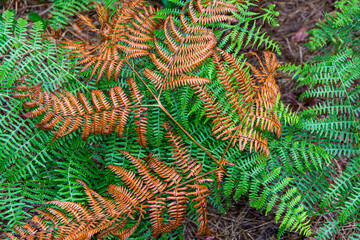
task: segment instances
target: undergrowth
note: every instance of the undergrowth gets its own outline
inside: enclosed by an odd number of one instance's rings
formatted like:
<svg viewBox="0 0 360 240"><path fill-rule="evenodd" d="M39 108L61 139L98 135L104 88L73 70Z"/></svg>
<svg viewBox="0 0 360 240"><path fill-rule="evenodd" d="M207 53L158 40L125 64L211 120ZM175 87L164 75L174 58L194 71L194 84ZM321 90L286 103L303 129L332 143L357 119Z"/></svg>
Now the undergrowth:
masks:
<svg viewBox="0 0 360 240"><path fill-rule="evenodd" d="M12 239L73 239L108 238L113 239L182 238L183 219L189 218L198 224L198 235L213 236L207 224L206 207L210 204L226 212L227 206L244 196L248 197L250 206L266 214L272 211L279 226L278 237L282 237L286 231L297 231L301 237L313 236L317 239L330 239L343 224L358 223L360 191L359 183L358 106L359 55L358 50L359 1L337 1L338 12L335 17L327 16L327 21L311 32L310 49L322 49L325 53L303 66L280 65L275 54L281 54L278 44L256 26L257 21L276 25L277 13L272 4L258 12L258 1L212 0L172 0L172 8L156 9L146 0L100 2L54 1L51 25L61 28L43 31L43 21L30 24L24 19L15 19L13 10L4 12L0 24L1 133L0 226L4 237ZM280 102L280 90L276 83L276 70L293 72L300 86L309 86L300 98L320 99L296 115ZM70 20L65 17L90 8L97 10L97 20L78 13L83 28L98 36L95 42L62 37L61 29ZM312 222L323 216L331 216L331 220L317 231L312 233ZM348 166L341 172L335 172L334 162L341 157L348 158ZM249 46L268 50L261 53L243 51ZM355 231L349 238L359 238L359 231Z"/></svg>

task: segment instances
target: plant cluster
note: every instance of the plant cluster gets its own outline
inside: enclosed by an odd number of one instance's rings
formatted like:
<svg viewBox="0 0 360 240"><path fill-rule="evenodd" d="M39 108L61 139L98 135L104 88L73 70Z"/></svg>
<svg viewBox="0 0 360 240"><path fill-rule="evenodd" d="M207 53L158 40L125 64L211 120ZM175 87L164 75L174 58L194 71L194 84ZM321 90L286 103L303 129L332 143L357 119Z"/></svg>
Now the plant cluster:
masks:
<svg viewBox="0 0 360 240"><path fill-rule="evenodd" d="M250 10L258 4L254 1L220 0L173 0L175 8L156 9L146 0L123 0L116 4L91 2L99 17L97 21L79 13L79 21L93 34L97 34L97 41L90 41L67 39L54 31L43 33L42 21L34 23L29 31L27 21L15 18L11 11L4 12L0 24L0 50L3 55L0 65L1 134L0 225L3 229L3 236L12 239L84 239L109 237L116 239L159 237L167 239L181 237L182 223L187 216L198 224L198 235L212 235L207 225L206 207L209 203L226 212L222 199L229 204L247 195L251 206L267 213L274 210L279 226L279 238L287 231L297 231L304 236L311 236L311 224L317 217L336 212L337 216L317 233L315 239L327 239L340 226L358 219L359 200L358 119L358 85L359 73L358 36L359 2L355 0L348 3L339 0L337 7L341 10L335 18L327 17L327 22L312 31L314 36L309 44L310 48L324 47L325 55L304 66L280 66L273 51L280 53L277 45L256 26L256 20L276 24L273 4L257 13ZM278 68L293 71L300 85L310 85L301 98L318 98L322 100L297 114L293 113L280 102L280 90L275 81ZM350 159L348 167L339 175L333 171L333 160L344 155ZM248 45L269 49L261 54L243 52ZM355 232L351 237L355 239L359 235ZM335 179L331 185L328 179ZM31 222L24 223L31 216ZM35 207L37 215L32 214Z"/></svg>
<svg viewBox="0 0 360 240"><path fill-rule="evenodd" d="M359 1L337 1L335 5L338 10L335 16L326 15L326 21L311 31L312 36L308 45L311 50L320 49L323 53L316 57L310 62L302 66L284 66L285 70L295 71L294 77L298 78L299 86L308 86L308 89L299 97L311 102L310 106L300 113L300 126L310 134L317 137L316 144L329 154L334 160L328 168L324 169L323 175L330 176L330 184L325 181L319 181L317 194L310 198L312 202L309 208L314 214L313 220L318 216L331 215L326 225L320 228L316 235L315 239L329 239L339 232L340 227L349 224L354 224L354 230L348 239L356 239L360 237L359 211L360 207L359 176L360 168L359 149L359 98L360 90L359 86L360 72L359 68L360 60L359 50L360 10ZM346 168L335 174L332 170L335 163L341 158L347 161Z"/></svg>

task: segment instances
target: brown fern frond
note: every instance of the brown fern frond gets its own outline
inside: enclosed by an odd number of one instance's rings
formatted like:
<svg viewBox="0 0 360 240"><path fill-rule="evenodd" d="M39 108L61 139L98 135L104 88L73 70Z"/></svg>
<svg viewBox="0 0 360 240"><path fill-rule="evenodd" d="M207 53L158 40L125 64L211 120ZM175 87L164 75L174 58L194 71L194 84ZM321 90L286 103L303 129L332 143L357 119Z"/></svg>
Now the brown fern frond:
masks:
<svg viewBox="0 0 360 240"><path fill-rule="evenodd" d="M168 209L168 212L170 220L168 223L163 226L163 232L170 232L174 230L179 227L182 223L186 215L186 209L188 205L189 199L187 196L187 187L184 187L180 188L175 188L174 190L165 192L168 195L167 198L168 201L171 201L171 203L167 205Z"/></svg>
<svg viewBox="0 0 360 240"><path fill-rule="evenodd" d="M267 51L263 52L265 60L265 67L259 56L254 52L249 53L250 56L254 56L257 58L260 65L259 69L246 61L246 65L249 66L253 73L254 78L252 80L252 84L256 92L255 97L256 99L267 102L274 106L276 99L281 95L279 87L275 82L276 70L281 64L276 60L276 56L274 53Z"/></svg>
<svg viewBox="0 0 360 240"><path fill-rule="evenodd" d="M112 171L121 178L128 187L135 195L138 202L142 202L149 199L154 195L151 191L151 188L147 186L146 182L144 182L141 178L137 178L135 173L127 170L121 167L117 166L110 165L109 168Z"/></svg>
<svg viewBox="0 0 360 240"><path fill-rule="evenodd" d="M159 44L160 40L154 37L155 54L150 54L151 59L155 65L161 72L161 76L157 73L146 68L143 73L155 84L157 88L166 90L175 88L186 85L201 85L212 82L209 79L193 77L188 74L197 68L211 56L216 45L216 41L214 33L210 30L199 26L193 26L194 23L188 20L185 16L189 6L188 4L182 10L180 18L180 23L178 26L173 16L167 17L163 26L166 40L163 43L165 44Z"/></svg>
<svg viewBox="0 0 360 240"><path fill-rule="evenodd" d="M153 236L173 231L181 225L186 215L186 211L190 201L195 202L195 208L197 209L199 228L198 234L210 233L206 226L207 221L206 214L207 198L210 190L203 184L211 180L200 176L198 171L192 172L191 178L182 183L182 174L191 172L191 169L184 169L185 164L201 170L201 163L190 164L191 158L188 154L184 153L185 149L181 139L168 128L170 124L166 123L168 134L171 142L173 142L173 155L180 154L182 158L175 161L175 167L169 166L151 153L142 160L133 156L129 152L119 151L137 168L138 174L118 166L110 165L109 168L124 181L124 186L109 185L108 190L113 199L103 197L91 189L84 183L78 180L85 190L89 207L77 203L54 201L48 202L49 207L44 210L37 210L39 214L33 218L32 225L26 224L21 227L15 227L18 237L9 233L4 234L12 239L34 239L44 240L49 239L68 239L72 240L89 239L93 236L103 238L112 235L126 240L135 231L146 213L145 209L149 209L150 218Z"/></svg>
<svg viewBox="0 0 360 240"><path fill-rule="evenodd" d="M182 178L182 175L177 172L174 168L165 164L156 157L153 156L153 153L150 153L144 160L146 161L150 169L154 171L157 174L164 179L165 182L172 182L167 186L171 186L175 184L179 184Z"/></svg>
<svg viewBox="0 0 360 240"><path fill-rule="evenodd" d="M205 86L195 86L194 88L199 96L204 105L206 112L206 116L213 119L213 126L212 133L219 139L230 141L232 146L237 144L240 150L244 150L247 145L251 151L260 152L266 155L269 154L267 139L262 138L262 131L268 131L275 132L276 136L280 136L281 130L281 126L280 122L273 113L272 109L276 99L280 94L279 89L274 79L275 74L275 70L278 65L275 55L268 52L265 53L266 69L257 54L253 54L260 60L260 70L248 63L246 63L254 73L254 78L248 76L248 75L239 63L228 53L220 49L216 49L213 59L217 69L218 78L222 87L229 107L224 106L225 103L221 104L219 99ZM219 173L219 178L221 178L221 173Z"/></svg>
<svg viewBox="0 0 360 240"><path fill-rule="evenodd" d="M126 188L121 186L117 186L113 184L110 184L108 187L107 191L113 196L119 208L131 208L136 206L138 202L138 201L135 197L131 191Z"/></svg>
<svg viewBox="0 0 360 240"><path fill-rule="evenodd" d="M131 77L128 81L130 87L131 95L133 101L138 107L134 110L135 126L137 135L136 139L141 146L146 147L147 145L147 136L146 138L147 130L147 115L146 113L148 108L146 107L140 106L142 105L142 101L143 95L141 95L139 90L137 86L132 78Z"/></svg>
<svg viewBox="0 0 360 240"><path fill-rule="evenodd" d="M119 150L127 159L131 161L134 166L138 169L140 177L141 176L146 181L146 185L150 188L150 190L154 193L162 192L166 187L167 185L163 183L161 183L161 181L153 176L150 172L149 168L142 162L137 158L134 158L130 153L123 151Z"/></svg>
<svg viewBox="0 0 360 240"><path fill-rule="evenodd" d="M188 184L187 186L193 189L194 191L187 194L189 195L193 195L196 197L191 201L194 202L198 202L193 207L197 208L198 220L199 229L198 230L198 235L203 234L207 231L207 216L206 212L207 202L207 196L208 196L210 192L206 186L200 184L198 183L202 183L200 179L197 184Z"/></svg>
<svg viewBox="0 0 360 240"><path fill-rule="evenodd" d="M25 85L19 85L14 89L26 92L14 95L14 97L22 98L26 97L30 100L23 102L24 107L33 109L23 115L30 118L43 114L42 118L36 127L46 130L54 130L58 128L54 133L53 141L78 130L82 127L82 138L85 139L91 134L109 134L115 131L118 136L122 137L130 112L130 108L134 107L135 126L137 134L137 140L142 146L146 146L147 113L146 115L147 108L142 106L142 96L135 82L129 78L129 82L133 103L131 104L123 89L119 86L115 86L109 90L109 100L102 91L96 89L91 92L91 102L85 97L83 93L78 92L76 97L71 93L63 89L55 93L53 92L41 91L42 83L35 86L29 87Z"/></svg>
<svg viewBox="0 0 360 240"><path fill-rule="evenodd" d="M173 167L167 164L151 153L143 159L137 158L125 151L120 151L138 172L127 170L121 166L109 165L109 169L121 178L124 182L123 186L109 185L108 190L113 199L101 196L87 186L84 182L77 180L84 188L89 207L78 203L53 201L47 203L48 207L44 210L37 210L39 214L33 218L32 223L16 228L18 236L6 233L9 238L14 239L36 239L42 240L49 239L68 239L73 240L88 239L92 237L103 238L113 235L126 240L137 228L148 211L152 229L152 236L173 231L183 223L189 204L193 202L198 216L199 234L210 233L206 226L207 222L206 210L209 191L205 183L213 180L204 177L208 174L200 175L201 165L191 157L188 149L181 138L170 129L170 123L164 123L172 151Z"/></svg>
<svg viewBox="0 0 360 240"><path fill-rule="evenodd" d="M185 186L196 191L192 191L187 195L193 195L197 196L191 201L198 203L193 206L197 209L198 219L198 226L199 224L198 235L202 234L207 231L207 217L206 213L207 201L206 199L209 194L209 190L203 183L210 181L214 181L212 179L200 178L199 175L202 169L202 166L195 159L191 158L189 151L184 145L185 145L180 137L173 131L171 131L169 122L164 123L164 127L167 131L165 134L169 140L173 155L171 156L174 158L175 162L180 169L183 169L182 173L187 173L186 179L192 178L196 178L195 184L188 184Z"/></svg>
<svg viewBox="0 0 360 240"><path fill-rule="evenodd" d="M165 127L169 130L168 135L171 142L177 147L172 147L174 150L173 156L176 165L179 169L183 169L181 174L172 167L166 165L160 159L153 157L152 153L146 157L144 162L125 151L120 151L135 166L143 180L136 178L134 173L117 166L109 166L110 169L120 176L132 193L132 195L122 187L110 186L109 190L116 199L125 201L129 207L134 201L135 197L138 205L142 202L145 206L149 208L153 236L172 231L178 227L184 219L189 201L189 196L194 195L195 206L199 215L198 220L200 228L198 233L201 234L206 230L206 198L209 192L204 183L212 180L199 177L199 170L201 170L201 164L196 163L188 154L184 154L185 148L180 138L169 129L169 124L166 122ZM180 187L177 187L181 180L184 173L188 173L189 178L194 178L195 183ZM169 220L165 223L164 214L166 210L169 216ZM188 169L184 169L185 164L197 170ZM177 154L181 155L181 159L176 158ZM115 193L118 187L120 193ZM149 166L145 166L146 161ZM155 172L159 177L155 176Z"/></svg>
<svg viewBox="0 0 360 240"><path fill-rule="evenodd" d="M148 55L151 48L148 42L152 40L153 33L161 24L162 22L153 18L156 11L147 1L143 0L132 1L122 0L115 13L110 18L110 11L103 6L93 2L95 6L101 26L98 28L94 25L93 20L85 16L79 15L80 22L91 28L88 30L98 33L101 37L101 43L93 43L77 42L72 40L66 39L62 41L63 45L62 48L69 50L70 57L80 59L76 65L84 65L79 73L88 69L92 69L89 80L97 73L96 84L105 73L108 81L113 76L115 81L117 81L118 76L124 66L126 60Z"/></svg>
<svg viewBox="0 0 360 240"><path fill-rule="evenodd" d="M51 26L49 27L44 31L46 32L42 34L42 38L44 39L51 40L49 39L53 40L57 40L62 38L63 37L61 33L61 28L59 27L56 32L52 26Z"/></svg>
<svg viewBox="0 0 360 240"><path fill-rule="evenodd" d="M129 238L135 231L139 225L142 219L142 217L139 217L138 220L131 228L118 230L113 230L112 229L111 234L118 237L122 240L125 240ZM107 235L101 234L99 234L99 238L102 238L106 236Z"/></svg>
<svg viewBox="0 0 360 240"><path fill-rule="evenodd" d="M180 24L176 24L176 19L170 15L165 21L163 27L166 40L161 45L159 39L154 37L155 54L150 54L150 58L157 68L162 74L146 69L143 72L158 89L169 90L186 85L203 85L212 82L208 79L191 77L189 73L194 71L212 55L217 43L214 33L209 29L202 26L207 24L224 21L229 22L234 22L238 21L233 17L229 15L234 12L238 12L237 8L235 4L230 4L220 0L206 1L196 0L192 0L183 7L180 16Z"/></svg>
<svg viewBox="0 0 360 240"><path fill-rule="evenodd" d="M123 227L126 225L127 221L134 212L133 210L116 208L113 202L106 198L102 197L87 187L84 183L80 182L85 188L85 191L91 201L96 198L100 205L94 208L95 205L91 205L95 212L80 204L75 204L77 203L53 201L47 203L55 207L47 207L44 211L37 210L39 214L32 219L32 224L38 228L35 228L27 224L21 227L14 227L20 238L9 233L5 233L10 239L37 239L41 240L50 239L62 239L77 240L81 239L86 240L97 233L106 234L109 230L112 231L120 226ZM112 205L115 208L107 208ZM101 207L101 213L97 208Z"/></svg>
<svg viewBox="0 0 360 240"><path fill-rule="evenodd" d="M179 136L173 131L168 130L165 134L165 136L169 139L168 142L169 142L172 149L172 153L173 153L172 157L174 158L175 162L180 168L181 169L183 169L183 173L187 173L186 179L198 176L202 169L202 168L201 164L197 164L196 160L193 159L187 149L180 136ZM166 129L170 129L165 125L169 124L167 123L163 125Z"/></svg>
<svg viewBox="0 0 360 240"><path fill-rule="evenodd" d="M236 5L231 3L226 3L222 0L217 0L207 1L203 2L202 0L194 0L189 2L189 5L188 9L192 24L198 23L204 25L212 23L221 22L225 21L228 22L239 22L236 18L228 15L234 12L238 12Z"/></svg>
<svg viewBox="0 0 360 240"><path fill-rule="evenodd" d="M90 2L95 5L95 7L97 14L99 18L100 23L103 24L108 23L110 17L110 13L108 8L95 2Z"/></svg>
<svg viewBox="0 0 360 240"><path fill-rule="evenodd" d="M150 201L148 202L150 209L150 218L152 229L152 236L157 236L162 233L164 232L163 227L164 220L163 215L164 211L166 208L166 202L165 204L166 198L162 197L159 197L152 201Z"/></svg>

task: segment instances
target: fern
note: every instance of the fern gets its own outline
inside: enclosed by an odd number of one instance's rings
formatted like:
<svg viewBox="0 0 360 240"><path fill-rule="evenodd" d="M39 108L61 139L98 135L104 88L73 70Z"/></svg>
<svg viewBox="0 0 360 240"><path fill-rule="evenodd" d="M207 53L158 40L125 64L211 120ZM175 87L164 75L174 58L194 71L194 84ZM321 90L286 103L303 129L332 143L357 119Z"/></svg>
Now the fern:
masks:
<svg viewBox="0 0 360 240"><path fill-rule="evenodd" d="M90 31L100 34L102 40L100 44L96 44L72 41L68 39L62 42L64 45L62 48L72 50L68 52L74 54L72 57L83 59L75 65L85 64L80 73L93 66L89 79L99 70L96 82L97 83L106 70L106 77L109 81L113 73L115 82L119 73L123 67L130 59L148 55L150 47L149 42L152 36L152 31L158 28L161 21L153 20L154 13L155 9L151 5L147 5L145 1L137 1L133 3L130 1L123 1L122 5L117 8L115 14L110 17L110 11L103 6L95 3L101 25L100 29L96 28L91 19L85 16L79 15L80 21L90 28Z"/></svg>
<svg viewBox="0 0 360 240"><path fill-rule="evenodd" d="M30 29L30 35L27 34L28 26L27 21L21 18L16 21L14 19L14 13L7 11L3 14L4 21L0 21L0 51L2 55L2 60L0 74L0 80L3 84L6 80L7 86L11 86L16 80L20 79L23 75L32 73L28 76L32 79L38 79L41 81L46 81L53 89L57 87L57 84L68 81L75 78L73 74L69 73L68 71L74 63L70 61L66 61L66 56L59 54L59 50L55 41L51 39L47 40L42 39L43 27L41 22L35 22Z"/></svg>
<svg viewBox="0 0 360 240"><path fill-rule="evenodd" d="M299 130L304 132L298 135L316 142L326 153L320 153L321 158L329 154L330 158L344 158L348 160L346 169L338 174L333 171L334 166L330 164L316 170L317 174L307 180L297 173L297 179L302 182L299 186L300 192L311 193L306 202L307 207L314 215L312 219L328 214L332 214L332 219L317 231L315 239L329 239L337 233L341 226L358 220L359 196L359 133L359 90L358 81L360 74L358 67L360 63L358 46L359 14L359 1L337 1L335 5L339 10L334 18L327 14L326 20L323 24L319 24L317 28L311 31L313 35L308 45L310 49L319 49L324 52L302 67L289 65L282 68L285 70L294 71L300 86L308 86L308 89L300 96L310 102L310 106L300 113ZM284 159L290 159L296 156L292 153L292 157L288 156ZM353 232L352 236L358 236L357 232ZM311 99L317 99L316 103ZM316 154L321 152L317 149Z"/></svg>
<svg viewBox="0 0 360 240"><path fill-rule="evenodd" d="M15 81L25 77L31 85L44 81L44 89L54 90L64 83L69 90L80 90L85 86L77 80L74 73L70 72L73 62L66 60L66 56L62 50L58 48L57 42L50 38L45 39L41 36L44 34L41 22L37 22L30 26L22 19L14 20L14 14L7 10L3 15L4 20L0 22L2 62L0 67L1 71L0 75L1 83L0 94L1 128L0 145L1 157L1 189L5 189L1 194L0 204L2 209L0 215L2 229L6 230L10 229L12 225L33 214L31 210L52 199L67 199L73 201L82 201L86 198L81 192L80 186L74 181L73 176L77 176L84 181L93 181L90 179L99 179L104 177L96 171L97 167L92 164L91 152L85 149L86 143L79 141L71 141L65 140L51 146L51 137L35 128L36 122L25 118L22 109L22 102L11 96L16 93L11 87ZM81 169L86 169L85 173L80 173ZM77 153L80 148L82 153Z"/></svg>
<svg viewBox="0 0 360 240"><path fill-rule="evenodd" d="M108 190L116 202L101 196L86 186L83 182L79 181L84 187L90 206L90 211L81 205L70 202L52 201L48 203L63 208L63 214L55 208L48 208L44 211L38 211L43 219L36 216L31 220L39 227L39 231L32 229L28 231L29 225L23 225L24 231L17 231L20 237L40 236L41 233L43 238L47 235L54 235L58 238L69 235L73 239L80 239L97 234L99 238L111 234L122 239L127 238L135 231L140 222L144 217L145 209L150 207L150 219L152 226L152 235L156 236L173 230L183 221L187 204L190 200L189 196L194 196L193 201L198 202L195 206L198 210L199 233L206 231L206 198L208 190L204 183L211 180L200 177L201 165L195 162L186 151L181 139L165 124L167 138L171 145L176 168L169 166L151 154L141 161L133 156L129 152L121 151L125 156L136 168L140 177L135 177L134 173L119 166L110 165L109 168L119 176L124 182L126 186L109 185ZM163 212L167 205L170 220L164 223ZM136 215L137 222L129 228L124 228L126 222L130 222ZM44 219L51 220L54 225L51 231L46 227ZM15 238L11 233L5 235ZM181 174L175 169L182 169Z"/></svg>
<svg viewBox="0 0 360 240"><path fill-rule="evenodd" d="M69 17L77 15L80 11L84 10L88 10L88 5L91 1L85 0L54 0L54 2L51 6L50 12L51 16L50 23L54 28L62 27L66 25L67 25L70 20L70 18Z"/></svg>
<svg viewBox="0 0 360 240"><path fill-rule="evenodd" d="M50 200L51 207L39 208L32 225L26 224L6 236L15 238L47 237L54 233L54 238L68 237L76 239L95 237L117 237L124 239L133 236L151 236L145 227L152 226L151 235L172 238L170 232L177 230L187 215L199 224L198 235L208 235L206 208L208 201L217 206L222 189L227 197L233 194L235 202L242 195L248 195L252 207L267 212L276 209L276 220L280 225L279 237L287 230L298 231L306 236L310 235L308 200L303 192L295 188L308 180L303 172L309 170L314 175L326 168L322 159L328 160L327 153L309 141L297 145L292 150L281 129L289 123L288 129L301 126L301 118L293 114L279 102L280 92L275 80L276 70L279 66L275 54L265 51L262 57L253 52L248 55L256 59L251 63L244 60L243 48L251 44L277 50L277 45L254 27L258 18L275 24L273 6L260 15L249 12L250 1L174 1L181 6L181 11L167 9L158 11L145 0L134 1L122 0L118 6L111 7L94 3L101 27L96 27L92 19L79 14L80 21L101 37L98 43L88 43L64 39L60 43L54 40L56 33L48 34L45 39L36 34L40 45L54 44L57 57L34 61L23 71L18 71L26 60L17 58L16 51L10 56L20 63L15 66L15 60L4 61L8 69L15 69L13 79L4 85L4 75L11 72L2 72L4 91L1 111L5 112L3 137L12 140L3 147L6 161L1 170L5 177L4 183L13 186L14 191L2 193L6 203L16 200L17 188L35 194L34 199L25 198L19 206L11 206L21 217L5 225L7 229L34 212L23 213L23 208ZM2 24L4 42L12 35L23 45L27 45L25 23L19 20L15 32L11 31L12 18L8 17ZM48 185L33 189L26 184L46 179ZM229 40L223 33L229 30L232 42L225 48ZM302 181L290 181L295 173ZM62 73L57 70L57 62L61 60ZM81 77L88 78L89 84L82 84ZM353 196L349 196L346 206L351 206ZM14 51L15 47L9 43L7 51ZM35 57L42 56L42 48L36 52ZM5 219L10 219L9 211L4 211ZM37 129L53 131L54 138L50 134ZM121 181L110 174L110 170L120 177ZM53 79L45 76L54 70ZM168 122L162 127L163 121L172 121L173 129ZM245 45L240 44L239 38L246 39ZM13 151L22 152L12 158ZM24 185L17 186L17 182L24 181ZM80 191L80 184L85 190L85 194ZM281 151L283 159L276 158ZM44 77L37 77L39 71ZM80 128L83 140L79 137ZM21 105L28 110L23 111Z"/></svg>

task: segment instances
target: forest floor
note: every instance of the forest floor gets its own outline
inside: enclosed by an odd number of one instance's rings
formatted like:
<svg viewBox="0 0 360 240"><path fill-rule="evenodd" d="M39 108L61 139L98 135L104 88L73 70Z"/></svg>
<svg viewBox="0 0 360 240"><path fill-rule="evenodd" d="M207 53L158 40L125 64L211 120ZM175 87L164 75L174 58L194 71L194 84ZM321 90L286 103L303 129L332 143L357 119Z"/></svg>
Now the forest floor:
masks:
<svg viewBox="0 0 360 240"><path fill-rule="evenodd" d="M315 27L317 23L324 20L326 12L333 16L334 10L334 0L262 0L260 6L265 7L271 3L277 4L275 9L279 12L278 22L280 27L264 25L263 30L273 39L279 44L282 54L277 57L281 64L290 63L301 64L307 61L317 54L317 52L312 52L302 45L310 39L306 32ZM275 221L275 216L272 211L266 216L261 212L250 207L246 198L242 198L240 201L230 207L226 213L222 213L218 210L210 207L208 213L209 227L213 233L213 237L203 237L195 236L196 230L196 224L190 220L186 220L184 231L185 239L194 239L211 240L215 239L260 240L277 239L276 236L279 225ZM303 102L299 101L299 96L302 90L296 87L296 82L288 75L280 72L277 77L277 81L280 87L282 95L282 101L288 105L290 105L293 110L298 111L305 107ZM29 12L37 12L41 15L45 15L48 10L51 3L47 1L27 0L9 0L3 8L15 8L18 16L26 18ZM302 239L297 233L287 232L282 239ZM77 35L76 23L67 27L64 31ZM315 221L313 225L313 233L318 227L328 220L323 218ZM334 239L346 239L346 230L344 227ZM158 7L162 7L161 0L150 0ZM249 49L250 52L256 49ZM264 24L260 22L257 24Z"/></svg>

